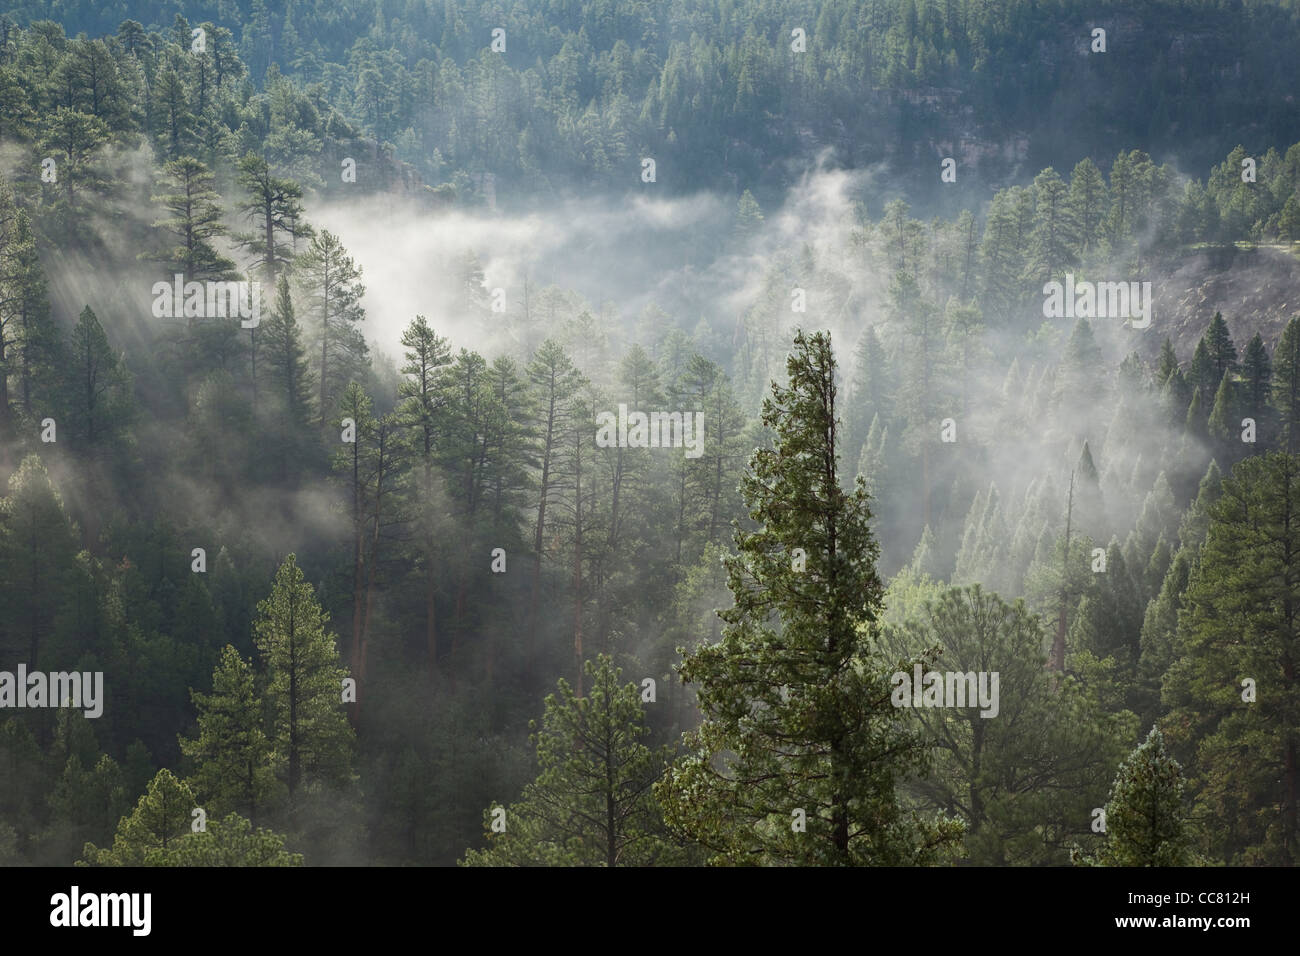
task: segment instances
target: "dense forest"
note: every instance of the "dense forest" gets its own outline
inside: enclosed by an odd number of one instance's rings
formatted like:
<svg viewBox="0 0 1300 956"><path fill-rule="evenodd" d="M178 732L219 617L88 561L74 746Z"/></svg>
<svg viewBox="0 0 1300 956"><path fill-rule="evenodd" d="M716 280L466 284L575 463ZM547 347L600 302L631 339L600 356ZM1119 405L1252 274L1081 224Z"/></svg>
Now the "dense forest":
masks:
<svg viewBox="0 0 1300 956"><path fill-rule="evenodd" d="M1293 4L1177 0L1148 4L951 0L449 3L223 0L213 3L9 3L0 22L0 672L0 864L89 866L364 865L1293 865L1300 854L1300 297L1300 120L1292 95L1300 16ZM939 667L995 677L992 700L940 707L890 684ZM98 705L77 707L15 675L102 674Z"/></svg>

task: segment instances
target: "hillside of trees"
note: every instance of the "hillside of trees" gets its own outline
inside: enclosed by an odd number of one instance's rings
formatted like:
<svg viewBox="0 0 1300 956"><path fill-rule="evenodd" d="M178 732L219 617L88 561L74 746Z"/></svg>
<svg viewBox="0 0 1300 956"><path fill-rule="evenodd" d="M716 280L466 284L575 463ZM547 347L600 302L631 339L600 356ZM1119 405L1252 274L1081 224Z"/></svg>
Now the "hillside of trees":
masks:
<svg viewBox="0 0 1300 956"><path fill-rule="evenodd" d="M507 51L490 51L492 19L477 4L239 3L12 4L0 28L0 670L103 672L104 712L0 706L0 863L8 865L1291 865L1296 863L1300 538L1300 308L1270 306L1249 336L1232 313L1194 314L1191 338L1131 317L1049 318L1044 287L1055 280L1165 282L1194 256L1229 274L1241 250L1263 247L1290 264L1300 237L1300 120L1281 96L1298 30L1291 4L1157 3L1139 22L1120 4L869 3L521 4L502 16ZM527 205L557 231L556 193L635 198L655 211L713 196L729 212L634 311L541 268L498 304L492 245L477 229ZM999 713L890 706L889 675L914 667L1000 673ZM448 262L417 262L399 239L363 258L340 210L344 199L379 220L398 203L464 242ZM596 419L619 409L704 415L702 451L598 443ZM946 185L926 144L958 122L982 137L1029 136L1018 162L967 168ZM157 304L174 280L260 283L258 325ZM378 322L398 291L372 279L388 257L436 291L393 332ZM1099 17L1123 73L1108 78L1074 49ZM1079 69L1112 115L1053 111ZM882 182L851 171L923 157L926 174ZM584 255L613 273L645 266L592 248ZM662 196L639 178L641 155L658 156ZM807 23L807 59L790 58L789 30ZM960 96L936 111L920 93L952 87ZM1058 68L1025 72L1030 55Z"/></svg>
<svg viewBox="0 0 1300 956"><path fill-rule="evenodd" d="M191 27L209 23L213 84L246 79L269 92L278 76L290 77L318 112L327 103L418 171L426 183L483 201L487 189L503 202L526 204L549 195L623 186L645 156L657 157L666 191L751 189L766 203L792 185L792 168L827 147L846 168L885 164L888 176L930 210L960 211L956 196L930 190L940 157L956 156L985 198L1008 177L1089 158L1102 165L1120 148L1137 148L1186 170L1204 170L1236 142L1259 147L1293 141L1300 114L1288 61L1300 38L1300 18L1294 5L1223 0L1159 0L1135 8L1121 0L1007 0L786 0L581 3L381 0L226 0L176 3L49 0L8 4L16 22L54 21L70 36L115 37L136 56L141 76L123 77L130 90L169 68L166 39L188 50ZM185 104L204 125L226 111L200 94ZM330 141L301 105L290 114L294 127ZM293 138L262 142L266 129L253 122L246 135L271 150L292 148ZM1090 52L1093 28L1107 30L1106 53ZM132 108L150 110L149 97L128 97ZM503 50L492 50L493 30L502 30ZM802 51L791 31L803 30Z"/></svg>

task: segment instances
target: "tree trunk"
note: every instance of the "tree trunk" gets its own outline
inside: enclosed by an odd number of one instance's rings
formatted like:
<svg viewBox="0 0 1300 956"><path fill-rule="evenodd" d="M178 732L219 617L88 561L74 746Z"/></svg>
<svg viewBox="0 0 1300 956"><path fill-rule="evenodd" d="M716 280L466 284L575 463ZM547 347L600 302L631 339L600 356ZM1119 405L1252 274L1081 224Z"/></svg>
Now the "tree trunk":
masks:
<svg viewBox="0 0 1300 956"><path fill-rule="evenodd" d="M582 523L581 500L581 433L576 431L575 474L575 551L574 574L574 615L575 629L574 644L577 685L577 696L582 698L583 692L582 571Z"/></svg>
<svg viewBox="0 0 1300 956"><path fill-rule="evenodd" d="M1065 534L1059 609L1056 633L1053 644L1049 667L1058 673L1064 672L1065 646L1066 642L1069 569L1074 474L1072 471L1068 498Z"/></svg>
<svg viewBox="0 0 1300 956"><path fill-rule="evenodd" d="M360 434L356 434L353 445L352 490L352 515L354 546L354 569L351 667L352 675L360 688L362 618L363 586L363 524L361 514L361 490L359 480ZM350 716L354 727L359 719L359 704L353 704L350 710Z"/></svg>

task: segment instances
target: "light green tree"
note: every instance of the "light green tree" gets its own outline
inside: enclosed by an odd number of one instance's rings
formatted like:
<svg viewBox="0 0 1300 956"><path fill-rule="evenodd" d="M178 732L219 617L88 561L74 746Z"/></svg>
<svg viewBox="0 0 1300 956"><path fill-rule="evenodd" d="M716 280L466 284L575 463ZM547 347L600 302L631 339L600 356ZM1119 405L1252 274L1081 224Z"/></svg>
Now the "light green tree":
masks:
<svg viewBox="0 0 1300 956"><path fill-rule="evenodd" d="M333 635L325 629L330 617L321 608L294 555L290 553L277 572L271 595L258 604L258 617L254 625L256 643L265 667L268 681L266 693L274 712L271 739L285 763L288 794L291 805L302 791L321 784L339 786L352 780L351 766L354 737L342 707L342 681L344 677Z"/></svg>
<svg viewBox="0 0 1300 956"><path fill-rule="evenodd" d="M1164 739L1158 727L1153 727L1147 738L1120 767L1105 808L1105 842L1095 856L1088 857L1076 850L1073 855L1076 863L1095 866L1187 866L1196 863L1186 831L1186 813L1183 803L1184 780L1181 767L1166 750Z"/></svg>
<svg viewBox="0 0 1300 956"><path fill-rule="evenodd" d="M212 694L190 691L198 713L198 733L196 737L179 739L183 754L195 761L195 772L188 781L208 812L215 816L230 811L240 812L254 821L272 800L276 785L271 759L271 745L262 728L261 702L256 693L252 668L232 645L226 645L213 675Z"/></svg>

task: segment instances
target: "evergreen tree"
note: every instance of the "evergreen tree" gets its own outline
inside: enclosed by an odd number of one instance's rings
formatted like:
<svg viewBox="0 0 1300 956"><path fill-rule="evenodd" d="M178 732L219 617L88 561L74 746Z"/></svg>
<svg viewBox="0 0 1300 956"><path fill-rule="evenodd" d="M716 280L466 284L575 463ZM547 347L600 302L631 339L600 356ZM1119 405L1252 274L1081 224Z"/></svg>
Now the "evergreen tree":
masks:
<svg viewBox="0 0 1300 956"><path fill-rule="evenodd" d="M789 386L774 385L761 419L775 434L775 446L756 450L742 491L758 531L736 531L737 555L726 558L728 585L737 603L720 614L725 622L720 643L701 646L685 657L681 677L696 684L703 725L687 737L688 755L671 769L657 791L669 824L704 845L718 862L893 863L923 861L957 836L958 825L910 818L898 804L894 786L922 757L894 727L888 691L888 670L871 634L881 611L882 586L874 565L877 551L864 487L847 496L839 484L835 368L827 335L798 333L787 366ZM803 548L807 568L798 571L790 555ZM714 760L723 753L731 754L722 768Z"/></svg>
<svg viewBox="0 0 1300 956"><path fill-rule="evenodd" d="M303 789L320 784L337 786L350 782L353 736L341 706L343 673L333 637L326 629L328 615L320 607L293 554L289 555L278 570L270 597L258 603L258 618L255 623L256 644L267 672L267 696L274 712L272 739L287 768L286 783L291 804Z"/></svg>
<svg viewBox="0 0 1300 956"><path fill-rule="evenodd" d="M1073 261L1073 251L1078 244L1079 227L1067 194L1069 189L1053 168L1047 167L1034 179L1034 194L1036 201L1035 222L1030 256L1035 270L1035 281L1048 282Z"/></svg>
<svg viewBox="0 0 1300 956"><path fill-rule="evenodd" d="M1271 444L1274 427L1273 409L1269 405L1272 376L1272 368L1269 354L1258 331L1246 347L1241 364L1242 380L1242 410L1246 416L1256 419L1258 431L1257 441L1261 444Z"/></svg>
<svg viewBox="0 0 1300 956"><path fill-rule="evenodd" d="M1218 456L1223 457L1229 464L1240 456L1241 442L1239 436L1239 422L1236 412L1235 384L1230 370L1224 373L1216 392L1214 402L1207 421L1206 430Z"/></svg>
<svg viewBox="0 0 1300 956"><path fill-rule="evenodd" d="M6 248L9 258L1 281L6 285L5 306L13 312L17 325L16 353L10 361L6 352L6 359L11 367L16 364L19 376L17 397L27 415L36 415L36 406L56 417L61 411L60 376L65 360L59 330L52 319L47 284L38 253L36 240L27 211L19 210L14 219L13 232Z"/></svg>
<svg viewBox="0 0 1300 956"><path fill-rule="evenodd" d="M1104 178L1092 160L1086 157L1076 165L1071 173L1068 201L1072 216L1077 226L1078 255L1086 261L1096 249L1101 239L1101 226L1106 217L1107 189Z"/></svg>
<svg viewBox="0 0 1300 956"><path fill-rule="evenodd" d="M302 866L303 855L284 850L284 837L266 829L254 829L250 821L232 812L221 819L208 820L203 831L183 834L164 848L155 848L146 853L143 865L174 867L277 867Z"/></svg>
<svg viewBox="0 0 1300 956"><path fill-rule="evenodd" d="M761 227L764 218L760 207L750 190L746 189L738 202L736 217L733 229L733 234L736 239L743 242L756 234Z"/></svg>
<svg viewBox="0 0 1300 956"><path fill-rule="evenodd" d="M1169 567L1156 598L1148 604L1143 621L1140 640L1140 654L1137 674L1136 709L1144 720L1161 716L1160 707L1161 681L1173 663L1178 649L1177 636L1178 615L1183 605L1183 596L1189 581L1193 558L1186 548L1180 548Z"/></svg>
<svg viewBox="0 0 1300 956"><path fill-rule="evenodd" d="M276 306L270 315L263 337L267 387L277 409L280 424L279 435L286 446L286 456L296 453L295 457L302 455L302 436L311 414L313 376L303 344L302 327L298 323L289 289L289 280L281 276L276 292ZM285 460L286 471L290 460Z"/></svg>
<svg viewBox="0 0 1300 956"><path fill-rule="evenodd" d="M1216 373L1216 358L1211 353L1207 337L1203 336L1198 342L1186 376L1188 383L1195 391L1196 396L1200 398L1202 407L1209 411L1214 393L1222 378L1222 373Z"/></svg>
<svg viewBox="0 0 1300 956"><path fill-rule="evenodd" d="M1177 357L1170 339L1166 337L1163 341L1159 358L1155 380L1157 388L1163 389L1180 368Z"/></svg>
<svg viewBox="0 0 1300 956"><path fill-rule="evenodd" d="M252 669L233 646L227 645L213 674L213 692L207 695L191 690L191 696L198 713L196 738L180 738L181 753L195 761L195 773L189 781L208 814L214 817L229 812L245 813L252 822L273 797L274 777L271 761L271 745L262 729L261 701L256 694Z"/></svg>
<svg viewBox="0 0 1300 956"><path fill-rule="evenodd" d="M1168 753L1159 727L1153 727L1147 738L1122 765L1116 778L1106 808L1106 840L1095 859L1077 861L1099 866L1186 866L1193 862L1189 839L1185 831L1182 767Z"/></svg>
<svg viewBox="0 0 1300 956"><path fill-rule="evenodd" d="M1061 415L1080 424L1084 434L1095 437L1099 424L1096 410L1103 392L1103 378L1101 374L1102 356L1090 323L1087 319L1078 319L1064 350L1056 381L1057 398Z"/></svg>
<svg viewBox="0 0 1300 956"><path fill-rule="evenodd" d="M1254 863L1285 865L1298 861L1296 787L1300 783L1299 736L1300 682L1287 656L1300 630L1293 584L1300 566L1300 462L1288 453L1271 452L1242 460L1222 483L1222 496L1210 506L1208 535L1178 618L1178 640L1184 651L1164 683L1164 702L1174 710L1166 726L1173 744L1189 754L1195 815L1215 823L1206 829L1211 855L1231 864ZM1243 689L1248 678L1257 689L1253 694Z"/></svg>
<svg viewBox="0 0 1300 956"><path fill-rule="evenodd" d="M436 607L438 536L438 505L435 490L436 445L440 435L442 410L449 397L439 384L442 368L451 361L451 353L445 338L436 333L423 315L417 315L403 332L402 341L406 363L400 370L405 377L399 387L399 413L412 434L412 444L417 467L418 499L416 519L421 548L424 601L426 665L431 674L436 667L438 659L438 635Z"/></svg>
<svg viewBox="0 0 1300 956"><path fill-rule="evenodd" d="M1204 336L1213 367L1213 379L1216 383L1222 380L1225 374L1237 368L1237 351L1221 313L1216 312Z"/></svg>
<svg viewBox="0 0 1300 956"><path fill-rule="evenodd" d="M62 238L70 244L87 231L86 194L103 195L109 191L109 184L96 160L96 155L109 138L108 128L101 118L61 105L46 114L39 144L41 155L56 161L54 169L56 180L42 186L43 196L54 224L62 227Z"/></svg>
<svg viewBox="0 0 1300 956"><path fill-rule="evenodd" d="M111 848L99 848L91 843L85 844L80 865L105 866L145 866L151 851L168 851L187 833L191 832L192 812L197 806L192 790L169 770L161 769L149 784L146 794L140 797L133 812L119 821Z"/></svg>
<svg viewBox="0 0 1300 956"><path fill-rule="evenodd" d="M271 288L275 287L279 274L289 266L295 251L287 239L295 240L309 236L313 233L301 220L303 215L302 188L291 180L274 176L266 159L250 152L239 161L238 183L247 198L239 203L238 209L249 221L254 229L239 236L238 240L255 258L263 281Z"/></svg>
<svg viewBox="0 0 1300 956"><path fill-rule="evenodd" d="M360 302L366 290L360 282L361 270L347 253L337 236L324 230L312 243L297 265L297 278L306 290L306 310L315 320L320 359L317 373L320 427L324 428L338 396L350 381L362 379L369 363L367 345L355 326L366 317Z"/></svg>
<svg viewBox="0 0 1300 956"><path fill-rule="evenodd" d="M3 613L0 617L1 644L10 660L25 660L29 668L36 670L44 643L55 634L60 614L75 588L74 561L77 548L77 531L65 513L63 500L37 454L27 456L8 481L8 495L0 503L0 566L4 580L13 585L3 591Z"/></svg>
<svg viewBox="0 0 1300 956"><path fill-rule="evenodd" d="M556 494L564 439L572 430L572 418L576 410L574 400L587 381L562 347L552 339L546 339L538 349L528 364L526 371L532 393L531 407L534 416L530 424L537 439L535 465L536 469L537 515L534 530L534 566L528 619L529 647L531 652L536 636L536 618L540 587L541 566L546 549L547 510Z"/></svg>
<svg viewBox="0 0 1300 956"><path fill-rule="evenodd" d="M1085 439L1075 471L1074 524L1080 532L1096 539L1101 539L1108 531L1108 524L1098 471L1092 456L1089 444Z"/></svg>
<svg viewBox="0 0 1300 956"><path fill-rule="evenodd" d="M641 739L646 735L640 689L635 683L622 683L621 672L605 654L583 664L589 683L587 695L580 698L562 677L557 683L557 692L547 696L541 724L531 723L539 773L524 789L518 801L504 808L504 831L495 829L493 807L484 814L488 849L467 852L463 866L632 866L663 865L681 861L681 852L667 839L651 790L667 763L668 749L651 750Z"/></svg>
<svg viewBox="0 0 1300 956"><path fill-rule="evenodd" d="M942 666L958 674L999 673L995 708L967 696L967 707L907 708L907 719L920 727L923 739L935 749L931 772L904 787L926 809L956 816L966 822L965 855L967 862L983 865L1027 865L1063 862L1069 841L1087 831L1089 810L1104 796L1098 782L1112 774L1122 755L1122 740L1130 736L1131 714L1106 715L1073 679L1063 679L1055 688L1042 651L1046 637L1042 622L1019 601L1011 605L977 585L944 590L905 618L903 625L885 628L886 647L910 677L910 664L938 648Z"/></svg>
<svg viewBox="0 0 1300 956"><path fill-rule="evenodd" d="M191 157L182 157L167 164L164 171L172 191L153 196L152 201L161 204L168 216L153 223L153 227L165 229L175 237L174 245L155 254L154 258L162 262L169 271L181 273L185 281L226 280L235 278L234 263L215 248L214 241L225 234L219 195L212 186L214 176L203 163Z"/></svg>
<svg viewBox="0 0 1300 956"><path fill-rule="evenodd" d="M1284 446L1289 452L1295 452L1300 446L1300 318L1293 318L1287 323L1275 352L1272 391L1273 404L1279 414Z"/></svg>
<svg viewBox="0 0 1300 956"><path fill-rule="evenodd" d="M113 352L103 328L94 312L87 305L82 311L70 337L70 367L66 373L68 404L72 417L68 430L73 438L90 448L113 439L126 424L131 411L130 376L123 357Z"/></svg>

